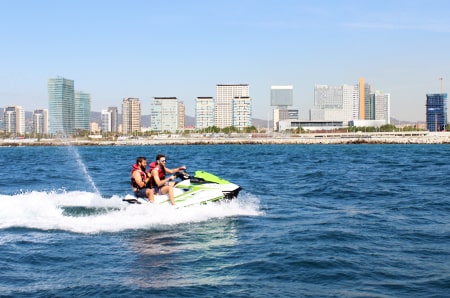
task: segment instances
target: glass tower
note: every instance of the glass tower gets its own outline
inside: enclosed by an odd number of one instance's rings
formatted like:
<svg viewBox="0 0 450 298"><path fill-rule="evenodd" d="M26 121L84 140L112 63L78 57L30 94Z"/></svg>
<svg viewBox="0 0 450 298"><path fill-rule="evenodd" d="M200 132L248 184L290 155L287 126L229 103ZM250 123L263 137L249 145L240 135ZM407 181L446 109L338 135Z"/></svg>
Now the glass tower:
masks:
<svg viewBox="0 0 450 298"><path fill-rule="evenodd" d="M49 134L59 134L64 135L74 133L75 123L74 104L75 100L74 91L74 82L75 81L60 77L48 79L48 104L49 126Z"/></svg>
<svg viewBox="0 0 450 298"><path fill-rule="evenodd" d="M426 120L427 128L430 132L433 131L443 131L447 122L447 93L442 93L438 94L426 94L427 99L426 104Z"/></svg>
<svg viewBox="0 0 450 298"><path fill-rule="evenodd" d="M91 101L90 94L77 91L79 92L75 92L74 115L75 113L75 130L88 131L90 130L90 119L91 105Z"/></svg>

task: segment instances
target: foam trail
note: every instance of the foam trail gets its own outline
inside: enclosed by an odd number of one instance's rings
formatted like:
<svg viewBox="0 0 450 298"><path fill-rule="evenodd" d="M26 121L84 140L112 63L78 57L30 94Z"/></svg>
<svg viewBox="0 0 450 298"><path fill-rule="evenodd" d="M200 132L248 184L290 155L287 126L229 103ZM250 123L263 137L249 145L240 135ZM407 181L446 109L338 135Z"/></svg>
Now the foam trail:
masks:
<svg viewBox="0 0 450 298"><path fill-rule="evenodd" d="M259 216L263 214L259 209L259 200L250 196L223 203L194 206L176 209L168 205L131 205L122 201L122 197L116 196L106 199L95 193L77 191L64 193L44 192L31 192L12 196L0 195L0 229L17 228L29 228L43 230L61 230L71 232L87 234L109 232L118 232L128 230L138 230L159 229L180 224L192 223L237 216Z"/></svg>

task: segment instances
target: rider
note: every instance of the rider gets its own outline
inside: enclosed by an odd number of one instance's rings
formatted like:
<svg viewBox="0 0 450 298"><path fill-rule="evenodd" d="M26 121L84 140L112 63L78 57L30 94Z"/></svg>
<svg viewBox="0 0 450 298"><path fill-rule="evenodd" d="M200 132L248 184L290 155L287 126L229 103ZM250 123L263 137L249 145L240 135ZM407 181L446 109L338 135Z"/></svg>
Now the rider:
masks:
<svg viewBox="0 0 450 298"><path fill-rule="evenodd" d="M147 163L145 157L137 157L136 164L132 164L131 177L131 185L134 193L137 198L143 198L150 201L152 204L154 201L154 192L150 185L148 185L150 179L146 172L146 167Z"/></svg>
<svg viewBox="0 0 450 298"><path fill-rule="evenodd" d="M153 188L155 194L168 194L169 199L171 204L175 206L174 195L174 189L175 181L172 181L177 178L173 175L167 178L165 177L166 173L172 174L177 172L181 170L185 170L186 168L185 166L181 166L175 169L170 169L166 167L166 157L162 154L158 154L156 157L156 162L155 167L150 169L151 184Z"/></svg>

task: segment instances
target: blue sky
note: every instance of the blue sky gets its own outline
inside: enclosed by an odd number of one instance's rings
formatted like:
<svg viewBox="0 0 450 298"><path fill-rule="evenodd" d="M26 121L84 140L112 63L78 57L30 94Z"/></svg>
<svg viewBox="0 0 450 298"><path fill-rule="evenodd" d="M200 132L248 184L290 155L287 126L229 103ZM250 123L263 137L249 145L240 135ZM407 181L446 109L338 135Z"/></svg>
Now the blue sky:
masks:
<svg viewBox="0 0 450 298"><path fill-rule="evenodd" d="M75 90L91 93L92 111L100 111L109 106L121 106L123 97L138 97L141 101L143 114L149 114L151 98L157 96L176 96L186 104L186 114L194 116L196 96L215 96L215 84L248 83L253 103L253 117L263 119L270 117L270 85L289 84L294 85L294 108L300 109L300 116L305 119L314 101L314 84L356 84L361 76L377 90L391 93L391 115L399 120L425 121L425 94L441 92L439 77L443 78L443 91L447 93L450 83L450 1L402 0L330 1L266 1L262 0L196 1L120 1L108 0L47 1L0 0L0 106L21 105L28 111L38 108L47 108L47 80L51 77L61 76L75 80Z"/></svg>

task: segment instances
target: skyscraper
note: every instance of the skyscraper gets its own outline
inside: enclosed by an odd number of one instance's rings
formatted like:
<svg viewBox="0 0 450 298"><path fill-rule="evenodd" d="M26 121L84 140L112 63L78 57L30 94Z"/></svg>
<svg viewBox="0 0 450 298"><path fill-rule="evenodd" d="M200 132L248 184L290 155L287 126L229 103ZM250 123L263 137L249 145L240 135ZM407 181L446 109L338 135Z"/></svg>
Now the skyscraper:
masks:
<svg viewBox="0 0 450 298"><path fill-rule="evenodd" d="M293 110L289 110L288 107L293 105L293 85L272 85L271 88L271 106L277 107L273 111L273 124L274 130L278 130L278 122L283 120L292 119L288 116L293 114ZM297 118L298 120L298 109L297 111Z"/></svg>
<svg viewBox="0 0 450 298"><path fill-rule="evenodd" d="M369 95L369 103L370 104L366 105L365 114L366 120L385 120L388 125L390 122L390 94L382 92L378 90Z"/></svg>
<svg viewBox="0 0 450 298"><path fill-rule="evenodd" d="M214 126L214 98L212 97L197 97L196 100L196 107L195 111L196 127L198 129L203 129Z"/></svg>
<svg viewBox="0 0 450 298"><path fill-rule="evenodd" d="M33 111L33 133L40 134L48 134L48 110L46 109L38 109Z"/></svg>
<svg viewBox="0 0 450 298"><path fill-rule="evenodd" d="M233 126L239 129L241 129L252 126L251 113L251 99L247 96L241 96L239 97L235 97L233 100L233 108L232 112L233 118Z"/></svg>
<svg viewBox="0 0 450 298"><path fill-rule="evenodd" d="M131 135L135 132L141 132L141 107L140 102L138 98L124 98L122 105L122 133L126 135Z"/></svg>
<svg viewBox="0 0 450 298"><path fill-rule="evenodd" d="M76 91L75 94L74 106L75 130L88 131L90 130L90 119L91 105L91 101L90 94L79 91Z"/></svg>
<svg viewBox="0 0 450 298"><path fill-rule="evenodd" d="M249 84L217 84L216 87L216 92L215 109L214 116L215 126L222 128L229 127L234 125L233 120L233 102L235 99L243 98L247 97L250 101L249 92Z"/></svg>
<svg viewBox="0 0 450 298"><path fill-rule="evenodd" d="M4 109L4 129L5 133L10 133L16 135L21 135L25 134L25 114L24 109L20 106L9 106Z"/></svg>
<svg viewBox="0 0 450 298"><path fill-rule="evenodd" d="M426 123L428 131L441 131L445 130L445 126L447 123L447 93L441 93L437 94L427 94L426 97L427 98L426 103Z"/></svg>
<svg viewBox="0 0 450 298"><path fill-rule="evenodd" d="M289 106L293 106L293 86L291 85L274 85L272 86L271 87L271 106L275 106L281 109L283 108L285 109Z"/></svg>
<svg viewBox="0 0 450 298"><path fill-rule="evenodd" d="M101 128L103 132L118 132L118 111L117 107L108 107L108 109L102 110L101 113Z"/></svg>
<svg viewBox="0 0 450 298"><path fill-rule="evenodd" d="M75 124L74 111L74 82L75 81L60 77L48 79L48 103L49 129L49 133L54 134L62 134L62 135L74 133Z"/></svg>
<svg viewBox="0 0 450 298"><path fill-rule="evenodd" d="M319 120L340 121L344 121L344 122L352 120L352 116L353 108L351 104L352 96L350 96L350 92L355 89L350 88L346 85L332 86L334 85L315 85L314 92L314 106L310 112L310 119L314 121Z"/></svg>
<svg viewBox="0 0 450 298"><path fill-rule="evenodd" d="M151 108L151 127L152 131L163 132L169 132L174 133L181 129L182 125L184 129L184 106L176 97L154 97L152 101ZM183 115L181 118L181 113ZM182 121L183 123L179 123Z"/></svg>

